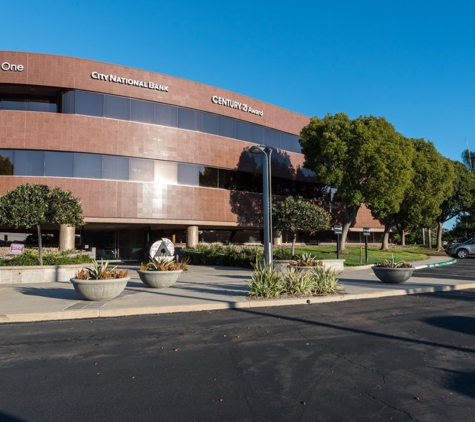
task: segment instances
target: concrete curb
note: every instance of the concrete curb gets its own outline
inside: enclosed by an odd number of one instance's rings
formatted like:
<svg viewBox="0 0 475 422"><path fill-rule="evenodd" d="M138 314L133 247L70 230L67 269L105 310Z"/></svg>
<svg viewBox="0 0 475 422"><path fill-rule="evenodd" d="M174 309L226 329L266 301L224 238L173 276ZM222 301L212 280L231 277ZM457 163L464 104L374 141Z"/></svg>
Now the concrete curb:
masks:
<svg viewBox="0 0 475 422"><path fill-rule="evenodd" d="M135 303L128 307L110 306L111 301L99 303L88 302L83 306L78 307L79 302L65 304L63 308L52 311L38 312L23 312L15 314L11 312L0 315L0 323L15 323L66 320L104 318L130 316L167 314L174 313L235 309L242 309L265 308L279 306L312 305L322 303L331 303L352 300L369 299L416 294L468 289L475 288L475 282L463 284L430 284L426 286L419 285L412 287L406 284L400 288L386 290L368 291L359 293L355 292L337 295L294 298L268 299L251 299L247 297L242 297L238 300L231 296L223 297L219 300L214 299L210 302L206 302L207 298L195 297L202 302L183 304L165 304L157 305L149 304L141 306ZM449 265L456 263L456 259L434 263L418 265L415 269L431 268ZM347 267L348 272L370 269L371 265L361 267Z"/></svg>

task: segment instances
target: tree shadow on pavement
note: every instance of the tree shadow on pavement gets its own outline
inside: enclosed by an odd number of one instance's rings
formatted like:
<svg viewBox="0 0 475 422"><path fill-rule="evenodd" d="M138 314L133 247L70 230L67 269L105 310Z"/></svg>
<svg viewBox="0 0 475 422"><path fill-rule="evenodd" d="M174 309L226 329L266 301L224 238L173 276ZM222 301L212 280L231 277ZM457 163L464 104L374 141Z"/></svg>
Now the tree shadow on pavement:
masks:
<svg viewBox="0 0 475 422"><path fill-rule="evenodd" d="M475 335L475 318L471 317L459 316L444 316L442 317L435 317L431 318L423 319L423 321L434 326L471 335Z"/></svg>

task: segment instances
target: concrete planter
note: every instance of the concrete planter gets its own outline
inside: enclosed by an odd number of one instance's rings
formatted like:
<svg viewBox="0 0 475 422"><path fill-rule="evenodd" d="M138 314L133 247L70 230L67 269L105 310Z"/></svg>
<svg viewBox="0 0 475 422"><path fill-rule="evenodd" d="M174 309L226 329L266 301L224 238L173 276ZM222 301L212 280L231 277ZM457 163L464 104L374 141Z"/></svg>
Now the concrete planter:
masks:
<svg viewBox="0 0 475 422"><path fill-rule="evenodd" d="M325 269L332 269L336 271L344 271L344 265L345 259L325 259L320 261L322 262ZM289 266L289 260L274 260L273 262L274 268L281 271L286 270ZM295 268L304 269L313 269L313 266L300 266Z"/></svg>
<svg viewBox="0 0 475 422"><path fill-rule="evenodd" d="M122 293L131 277L125 277L125 278L102 280L80 280L72 277L70 280L78 294L86 300L95 301L104 301L111 300L118 296Z"/></svg>
<svg viewBox="0 0 475 422"><path fill-rule="evenodd" d="M138 274L141 280L147 287L154 288L166 288L171 286L176 283L181 274L184 270L166 271L147 271L137 270Z"/></svg>
<svg viewBox="0 0 475 422"><path fill-rule="evenodd" d="M0 267L0 284L19 284L46 283L68 281L75 276L78 270L84 267L85 264L75 264L71 265L51 266L12 266Z"/></svg>
<svg viewBox="0 0 475 422"><path fill-rule="evenodd" d="M373 266L372 269L377 278L383 282L388 283L392 283L394 284L401 283L407 280L412 276L414 269L413 267L407 268L395 268L381 267Z"/></svg>

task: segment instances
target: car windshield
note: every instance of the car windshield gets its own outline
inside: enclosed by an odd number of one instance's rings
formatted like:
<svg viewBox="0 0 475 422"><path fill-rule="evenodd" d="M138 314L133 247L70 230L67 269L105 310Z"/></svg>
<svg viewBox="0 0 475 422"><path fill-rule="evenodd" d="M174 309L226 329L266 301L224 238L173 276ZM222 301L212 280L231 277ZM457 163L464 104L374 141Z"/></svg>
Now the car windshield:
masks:
<svg viewBox="0 0 475 422"><path fill-rule="evenodd" d="M475 243L475 238L470 238L472 239L469 239L462 243L465 244L470 244Z"/></svg>

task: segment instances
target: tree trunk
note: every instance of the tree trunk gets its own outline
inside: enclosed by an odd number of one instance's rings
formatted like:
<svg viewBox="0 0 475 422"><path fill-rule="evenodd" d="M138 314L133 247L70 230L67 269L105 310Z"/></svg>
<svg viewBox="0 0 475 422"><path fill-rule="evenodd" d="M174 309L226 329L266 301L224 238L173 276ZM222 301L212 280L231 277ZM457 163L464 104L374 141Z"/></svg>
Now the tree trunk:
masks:
<svg viewBox="0 0 475 422"><path fill-rule="evenodd" d="M389 251L389 235L392 224L392 221L389 221L385 223L385 227L383 236L382 243L380 250L383 251Z"/></svg>
<svg viewBox="0 0 475 422"><path fill-rule="evenodd" d="M443 222L439 221L437 221L437 242L436 247L438 251L443 251L444 249L442 243L443 224Z"/></svg>
<svg viewBox="0 0 475 422"><path fill-rule="evenodd" d="M291 252L292 258L293 259L294 257L295 247L296 237L297 239L297 235L295 232L292 236Z"/></svg>
<svg viewBox="0 0 475 422"><path fill-rule="evenodd" d="M406 234L406 231L403 229L401 229L401 244L402 246L406 246L405 238Z"/></svg>
<svg viewBox="0 0 475 422"><path fill-rule="evenodd" d="M37 226L38 244L38 254L39 264L42 265L43 265L42 248L42 242L41 229L39 223Z"/></svg>
<svg viewBox="0 0 475 422"><path fill-rule="evenodd" d="M346 247L347 239L349 231L351 226L355 220L357 213L361 205L355 206L344 207L342 214L343 218L342 225L342 232L340 244L340 254L347 254Z"/></svg>

